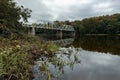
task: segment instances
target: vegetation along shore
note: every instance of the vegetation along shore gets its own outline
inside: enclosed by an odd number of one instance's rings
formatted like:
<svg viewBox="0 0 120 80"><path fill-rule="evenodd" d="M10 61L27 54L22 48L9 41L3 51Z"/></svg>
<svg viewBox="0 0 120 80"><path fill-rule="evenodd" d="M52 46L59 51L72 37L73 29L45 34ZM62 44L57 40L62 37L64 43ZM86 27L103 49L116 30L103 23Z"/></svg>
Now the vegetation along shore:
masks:
<svg viewBox="0 0 120 80"><path fill-rule="evenodd" d="M28 35L28 29L22 26L29 21L28 20L29 17L30 19L32 10L25 8L22 6L18 6L17 3L12 0L0 0L0 80L29 80L33 77L34 77L31 71L32 68L35 60L42 56L52 57L59 48L59 46L48 42L44 42L40 37ZM96 17L86 18L82 20L68 21L54 21L54 23L61 25L63 25L64 24L73 26L75 28L76 34L77 36L82 35L120 35L120 15L118 12L117 14L102 16ZM45 32L50 34L50 32L49 31Z"/></svg>

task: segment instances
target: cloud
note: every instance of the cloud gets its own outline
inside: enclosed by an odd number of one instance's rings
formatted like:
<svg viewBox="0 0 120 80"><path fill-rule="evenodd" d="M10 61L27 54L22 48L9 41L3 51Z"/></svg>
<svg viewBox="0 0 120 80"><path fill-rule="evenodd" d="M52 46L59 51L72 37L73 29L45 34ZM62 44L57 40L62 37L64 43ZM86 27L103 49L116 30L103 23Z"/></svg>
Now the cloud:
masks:
<svg viewBox="0 0 120 80"><path fill-rule="evenodd" d="M119 6L120 8L119 2L120 4L120 0L14 0L20 5L22 5L26 7L27 8L31 9L33 11L31 15L33 16L29 19L29 22L40 22L42 20L46 21L63 20L78 20L88 17L104 15L116 13L119 13L120 11Z"/></svg>

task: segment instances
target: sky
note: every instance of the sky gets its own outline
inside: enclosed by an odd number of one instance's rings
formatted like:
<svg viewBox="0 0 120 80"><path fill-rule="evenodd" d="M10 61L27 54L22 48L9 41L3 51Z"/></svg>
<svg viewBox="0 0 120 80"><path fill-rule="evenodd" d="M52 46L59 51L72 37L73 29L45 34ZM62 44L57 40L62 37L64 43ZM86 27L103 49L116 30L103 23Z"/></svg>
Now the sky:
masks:
<svg viewBox="0 0 120 80"><path fill-rule="evenodd" d="M29 22L38 22L38 23L42 21L53 21L57 20L61 21L70 20L70 21L77 20L81 20L85 18L89 18L89 17L105 15L110 14L119 13L120 11L120 0L14 0L19 4L17 5L22 5L26 8L28 8L32 10L31 17L29 20Z"/></svg>

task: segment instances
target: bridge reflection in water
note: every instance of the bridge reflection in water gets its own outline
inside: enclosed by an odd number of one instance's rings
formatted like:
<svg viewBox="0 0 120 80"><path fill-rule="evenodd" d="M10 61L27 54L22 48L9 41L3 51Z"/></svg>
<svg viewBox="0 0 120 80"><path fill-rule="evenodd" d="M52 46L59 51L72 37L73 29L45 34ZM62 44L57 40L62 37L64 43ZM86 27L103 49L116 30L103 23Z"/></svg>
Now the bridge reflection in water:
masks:
<svg viewBox="0 0 120 80"><path fill-rule="evenodd" d="M74 40L74 38L68 38L66 39L54 40L50 40L46 41L48 42L59 45L60 46L67 46L72 44Z"/></svg>

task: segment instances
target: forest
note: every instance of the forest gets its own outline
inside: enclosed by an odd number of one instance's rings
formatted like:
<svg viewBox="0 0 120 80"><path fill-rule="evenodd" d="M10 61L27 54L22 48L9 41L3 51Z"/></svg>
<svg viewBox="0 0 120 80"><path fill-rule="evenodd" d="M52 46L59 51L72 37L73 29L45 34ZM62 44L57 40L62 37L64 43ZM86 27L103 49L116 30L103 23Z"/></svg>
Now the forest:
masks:
<svg viewBox="0 0 120 80"><path fill-rule="evenodd" d="M60 21L54 21L60 24L66 24L74 26L75 30L76 30L76 34L78 35L89 34L120 34L120 13L115 13L117 14L109 15L94 17L86 18L81 20L69 21L64 21L58 22Z"/></svg>

